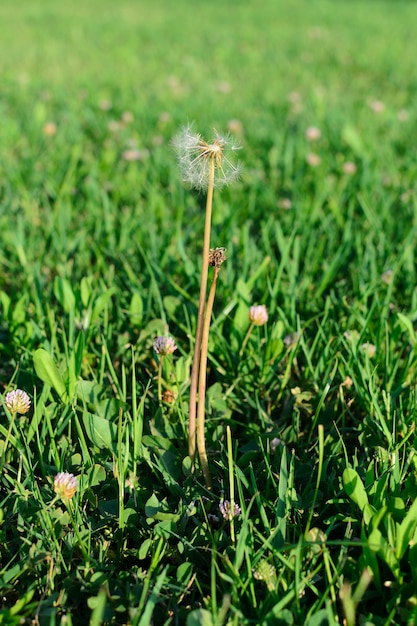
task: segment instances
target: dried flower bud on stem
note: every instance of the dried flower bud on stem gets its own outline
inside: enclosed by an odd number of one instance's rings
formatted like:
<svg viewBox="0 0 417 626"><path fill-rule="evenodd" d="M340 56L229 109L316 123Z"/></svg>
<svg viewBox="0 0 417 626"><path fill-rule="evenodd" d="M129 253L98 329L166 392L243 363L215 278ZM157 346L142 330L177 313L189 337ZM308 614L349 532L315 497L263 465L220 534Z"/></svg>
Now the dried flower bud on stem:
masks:
<svg viewBox="0 0 417 626"><path fill-rule="evenodd" d="M210 257L212 261L216 258L216 262L208 263L214 266L214 274L208 297L204 319L201 341L198 387L197 431L197 447L205 481L208 488L212 489L212 482L207 457L205 443L205 409L206 387L208 348L209 332L213 307L214 303L217 281L221 266L225 259L225 248L217 248L214 250L210 250Z"/></svg>
<svg viewBox="0 0 417 626"><path fill-rule="evenodd" d="M211 249L209 251L209 265L212 267L220 267L222 264L226 259L226 249L223 247L217 247L219 248Z"/></svg>

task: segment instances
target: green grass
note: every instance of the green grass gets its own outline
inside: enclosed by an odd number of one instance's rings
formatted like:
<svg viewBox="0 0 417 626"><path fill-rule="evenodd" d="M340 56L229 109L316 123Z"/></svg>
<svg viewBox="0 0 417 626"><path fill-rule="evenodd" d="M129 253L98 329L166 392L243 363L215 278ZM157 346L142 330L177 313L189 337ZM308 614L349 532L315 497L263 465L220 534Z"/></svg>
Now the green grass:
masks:
<svg viewBox="0 0 417 626"><path fill-rule="evenodd" d="M0 8L0 306L1 394L17 387L31 394L32 410L14 420L3 405L0 414L0 592L0 623L241 626L362 624L411 626L417 622L416 515L417 479L416 439L417 301L416 287L417 163L415 140L417 77L414 38L417 9L413 2L275 1L152 2L77 0L68 5L50 0L3 1ZM207 491L199 468L191 475L187 449L188 392L196 323L205 198L183 185L171 142L180 127L192 120L203 136L230 128L244 149L238 154L245 167L240 181L214 196L212 245L228 248L219 280L209 343L206 442L215 489ZM179 349L163 361L163 390L174 393L173 404L158 403L158 358L152 348L155 336L170 332ZM60 470L77 475L80 485L71 503L54 499L53 479ZM254 329L240 359L239 353L249 326L249 305L266 304L269 324ZM219 501L233 497L243 511L231 524L220 516ZM316 125L322 137L310 143L304 133ZM318 166L307 163L310 152L320 156ZM137 161L125 158L131 149L139 150ZM346 161L356 164L354 173L344 171ZM382 112L374 112L376 100L385 103Z"/></svg>

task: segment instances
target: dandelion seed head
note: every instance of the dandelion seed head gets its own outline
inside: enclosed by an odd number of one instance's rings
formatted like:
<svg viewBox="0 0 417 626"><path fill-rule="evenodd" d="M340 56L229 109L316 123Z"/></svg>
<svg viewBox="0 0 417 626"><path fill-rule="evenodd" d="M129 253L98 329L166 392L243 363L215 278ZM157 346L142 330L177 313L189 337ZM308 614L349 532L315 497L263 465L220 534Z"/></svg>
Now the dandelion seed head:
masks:
<svg viewBox="0 0 417 626"><path fill-rule="evenodd" d="M28 394L24 391L20 389L16 389L7 393L4 398L4 402L7 409L13 414L24 414L28 412L31 404L30 398Z"/></svg>
<svg viewBox="0 0 417 626"><path fill-rule="evenodd" d="M171 336L165 335L167 336L158 336L155 340L153 346L156 353L161 355L165 355L172 354L177 348L174 340Z"/></svg>
<svg viewBox="0 0 417 626"><path fill-rule="evenodd" d="M210 143L206 142L199 133L195 132L192 124L188 124L174 139L172 144L176 150L184 182L189 182L195 189L203 190L208 188L210 170L214 162L215 174L214 183L215 187L221 187L229 184L238 178L241 172L241 167L239 163L233 163L227 155L241 147L233 143L230 135L222 135L214 130L213 137Z"/></svg>
<svg viewBox="0 0 417 626"><path fill-rule="evenodd" d="M54 490L57 495L62 499L71 499L74 495L78 487L78 482L76 478L73 474L66 472L60 472L55 476L54 481Z"/></svg>

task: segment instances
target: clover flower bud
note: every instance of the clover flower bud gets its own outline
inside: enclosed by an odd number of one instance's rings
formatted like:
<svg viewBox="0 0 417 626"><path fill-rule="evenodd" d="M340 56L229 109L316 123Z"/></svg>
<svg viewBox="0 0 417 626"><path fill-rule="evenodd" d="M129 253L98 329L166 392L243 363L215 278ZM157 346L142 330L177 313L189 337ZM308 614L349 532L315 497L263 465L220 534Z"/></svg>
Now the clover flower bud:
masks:
<svg viewBox="0 0 417 626"><path fill-rule="evenodd" d="M268 313L265 305L255 305L250 307L249 314L249 319L251 323L255 325L260 326L264 325L268 320Z"/></svg>
<svg viewBox="0 0 417 626"><path fill-rule="evenodd" d="M276 571L273 565L268 563L265 559L261 559L253 571L254 578L258 580L262 580L266 585L269 591L273 591L276 586Z"/></svg>
<svg viewBox="0 0 417 626"><path fill-rule="evenodd" d="M76 491L78 486L78 482L76 478L73 474L65 472L60 472L55 476L54 481L54 490L57 495L62 499L66 499L70 500L74 495Z"/></svg>
<svg viewBox="0 0 417 626"><path fill-rule="evenodd" d="M208 521L211 527L215 528L216 529L220 528L221 525L219 516L218 516L214 514L208 513L207 516Z"/></svg>
<svg viewBox="0 0 417 626"><path fill-rule="evenodd" d="M173 353L177 348L174 339L170 336L158 336L155 340L153 346L156 353L162 355L168 355Z"/></svg>
<svg viewBox="0 0 417 626"><path fill-rule="evenodd" d="M172 389L166 389L162 394L162 401L167 404L172 405L174 404L176 399L177 395Z"/></svg>
<svg viewBox="0 0 417 626"><path fill-rule="evenodd" d="M234 502L233 509L230 501L224 500L219 503L219 508L222 515L224 519L231 521L235 517L239 516L241 514L241 510L238 504Z"/></svg>
<svg viewBox="0 0 417 626"><path fill-rule="evenodd" d="M4 398L4 403L7 409L13 414L24 414L28 412L30 407L31 402L29 396L24 390L17 389L7 393Z"/></svg>

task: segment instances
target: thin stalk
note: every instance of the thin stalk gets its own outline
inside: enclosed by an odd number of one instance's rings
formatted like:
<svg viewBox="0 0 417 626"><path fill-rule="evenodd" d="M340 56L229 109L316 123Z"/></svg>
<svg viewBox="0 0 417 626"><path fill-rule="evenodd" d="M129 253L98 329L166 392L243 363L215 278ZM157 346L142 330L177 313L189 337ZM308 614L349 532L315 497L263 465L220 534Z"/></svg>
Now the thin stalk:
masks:
<svg viewBox="0 0 417 626"><path fill-rule="evenodd" d="M190 458L194 468L196 449L196 422L197 392L200 362L200 353L204 319L205 302L206 298L209 262L211 223L214 185L215 163L212 158L210 162L207 193L205 221L201 273L199 302L195 343L190 385L188 448Z"/></svg>
<svg viewBox="0 0 417 626"><path fill-rule="evenodd" d="M324 428L321 423L318 427L319 458L317 475L316 486L314 493L309 515L304 535L306 538L310 529L312 520L314 513L314 509L318 493L319 486L321 481L323 467L324 453Z"/></svg>
<svg viewBox="0 0 417 626"><path fill-rule="evenodd" d="M124 512L124 500L125 492L124 494L125 474L123 460L122 444L123 434L123 411L121 408L119 411L118 429L117 452L117 460L115 463L115 467L117 474L117 476L119 491L118 499L119 503L119 527L122 531L125 527Z"/></svg>
<svg viewBox="0 0 417 626"><path fill-rule="evenodd" d="M233 513L235 509L234 481L234 479L233 453L231 431L230 426L226 426L227 442L227 452L228 462L229 482L230 504L230 508ZM231 539L233 545L235 542L234 519L234 515L230 521L230 527Z"/></svg>
<svg viewBox="0 0 417 626"><path fill-rule="evenodd" d="M15 420L16 416L16 412L12 412L14 413L11 413L11 417L10 422L5 441L3 447L0 464L1 472L3 469L4 464L6 457L6 453L9 441Z"/></svg>
<svg viewBox="0 0 417 626"><path fill-rule="evenodd" d="M144 579L143 584L142 591L135 616L132 623L135 626L139 624L139 620L143 610L144 610L145 604L149 597L148 593L154 572L158 565L161 561L166 549L167 541L161 536L152 556L151 563L147 569L147 573Z"/></svg>
<svg viewBox="0 0 417 626"><path fill-rule="evenodd" d="M212 482L207 457L205 442L205 406L206 382L208 347L209 331L216 289L217 280L219 273L220 267L214 267L214 274L207 302L206 309L202 331L200 355L198 390L197 430L197 445L201 466L206 484L209 490L212 488Z"/></svg>
<svg viewBox="0 0 417 626"><path fill-rule="evenodd" d="M239 353L239 357L241 357L243 354L245 348L252 332L254 327L254 323L252 321L245 337L243 342Z"/></svg>
<svg viewBox="0 0 417 626"><path fill-rule="evenodd" d="M75 509L70 501L64 501L64 505L65 504L70 517L73 529L78 541L78 544L84 558L85 562L85 569L88 570L90 565L90 557L89 552L81 535L79 530L79 526L81 522L80 518L77 521L75 514Z"/></svg>
<svg viewBox="0 0 417 626"><path fill-rule="evenodd" d="M158 376L158 400L160 405L162 402L162 375L163 365L162 367L163 361L163 356L162 353L159 357Z"/></svg>

